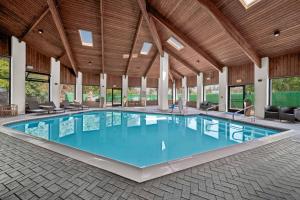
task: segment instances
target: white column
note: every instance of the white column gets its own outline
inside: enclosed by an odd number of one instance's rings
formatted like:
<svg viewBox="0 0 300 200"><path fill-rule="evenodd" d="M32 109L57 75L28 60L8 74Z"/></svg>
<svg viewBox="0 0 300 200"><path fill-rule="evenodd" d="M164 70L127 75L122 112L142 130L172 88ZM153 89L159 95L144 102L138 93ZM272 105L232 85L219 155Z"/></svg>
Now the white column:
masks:
<svg viewBox="0 0 300 200"><path fill-rule="evenodd" d="M144 106L146 106L147 100L146 102L146 97L147 83L147 78L145 77L141 77L141 93L142 101L144 101Z"/></svg>
<svg viewBox="0 0 300 200"><path fill-rule="evenodd" d="M201 108L200 107L200 103L204 102L203 101L203 73L199 73L197 76L197 109Z"/></svg>
<svg viewBox="0 0 300 200"><path fill-rule="evenodd" d="M128 101L128 75L123 75L122 78L122 97L123 95L122 100L125 96ZM122 101L122 106L124 106L124 101Z"/></svg>
<svg viewBox="0 0 300 200"><path fill-rule="evenodd" d="M228 67L223 67L222 72L219 72L219 105L219 111L227 112L228 110Z"/></svg>
<svg viewBox="0 0 300 200"><path fill-rule="evenodd" d="M187 79L185 75L182 79L182 91L183 89L182 94L182 101L184 106L186 106L187 100L188 89L187 86Z"/></svg>
<svg viewBox="0 0 300 200"><path fill-rule="evenodd" d="M159 81L160 89L159 104L159 108L162 110L168 110L168 81L169 63L169 56L165 51L163 56L160 56L160 83Z"/></svg>
<svg viewBox="0 0 300 200"><path fill-rule="evenodd" d="M50 101L53 101L56 106L59 107L60 105L60 61L55 59L56 58L51 58L51 69L50 86Z"/></svg>
<svg viewBox="0 0 300 200"><path fill-rule="evenodd" d="M259 117L264 118L264 108L267 104L268 106L269 98L269 71L269 58L267 57L265 57L261 59L261 68L255 65L254 68L254 74L255 100L255 116Z"/></svg>
<svg viewBox="0 0 300 200"><path fill-rule="evenodd" d="M100 96L101 102L103 99L103 107L106 107L106 97L107 81L107 74L100 74Z"/></svg>
<svg viewBox="0 0 300 200"><path fill-rule="evenodd" d="M16 104L18 107L18 114L24 114L25 112L25 83L26 61L26 44L23 42L19 42L19 41L16 37L12 37L11 44L11 97L11 104Z"/></svg>
<svg viewBox="0 0 300 200"><path fill-rule="evenodd" d="M76 78L76 101L80 102L81 104L82 102L82 73L80 72L78 72L78 76Z"/></svg>
<svg viewBox="0 0 300 200"><path fill-rule="evenodd" d="M172 87L173 88L172 99L173 104L175 104L176 100L176 80L174 80Z"/></svg>
<svg viewBox="0 0 300 200"><path fill-rule="evenodd" d="M160 87L161 83L160 80L162 79L158 78L158 106L160 106L160 102L161 90L161 85Z"/></svg>

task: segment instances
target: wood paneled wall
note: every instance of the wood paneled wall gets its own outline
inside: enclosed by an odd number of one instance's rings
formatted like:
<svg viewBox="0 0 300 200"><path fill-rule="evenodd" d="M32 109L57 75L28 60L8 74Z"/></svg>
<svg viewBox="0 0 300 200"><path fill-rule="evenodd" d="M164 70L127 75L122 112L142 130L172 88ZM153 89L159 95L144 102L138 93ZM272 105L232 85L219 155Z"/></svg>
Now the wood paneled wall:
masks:
<svg viewBox="0 0 300 200"><path fill-rule="evenodd" d="M204 85L215 85L219 83L219 72L215 70L209 70L211 71L207 71L203 72L203 81Z"/></svg>
<svg viewBox="0 0 300 200"><path fill-rule="evenodd" d="M10 56L10 37L0 33L0 55L3 56Z"/></svg>
<svg viewBox="0 0 300 200"><path fill-rule="evenodd" d="M90 73L84 72L82 75L84 76L82 77L83 79L82 81L83 85L93 85L100 86L100 74Z"/></svg>
<svg viewBox="0 0 300 200"><path fill-rule="evenodd" d="M128 87L141 87L141 78L139 77L128 77Z"/></svg>
<svg viewBox="0 0 300 200"><path fill-rule="evenodd" d="M158 79L152 78L147 78L147 87L150 88L158 88Z"/></svg>
<svg viewBox="0 0 300 200"><path fill-rule="evenodd" d="M197 76L188 76L187 79L187 86L190 87L196 87L197 85Z"/></svg>
<svg viewBox="0 0 300 200"><path fill-rule="evenodd" d="M173 90L173 83L171 79L169 79L168 84L168 88L172 88ZM158 83L159 85L159 80Z"/></svg>
<svg viewBox="0 0 300 200"><path fill-rule="evenodd" d="M62 64L61 63L60 72L60 83L63 84L74 84L75 86L76 82L76 78L72 70L72 69L69 68Z"/></svg>
<svg viewBox="0 0 300 200"><path fill-rule="evenodd" d="M290 54L276 57L270 58L269 70L269 74L270 78L288 77L295 76L300 76L300 53L296 53L298 54Z"/></svg>
<svg viewBox="0 0 300 200"><path fill-rule="evenodd" d="M254 82L254 65L253 63L250 63L239 66L233 66L228 68L228 84L231 85L240 85L253 84Z"/></svg>
<svg viewBox="0 0 300 200"><path fill-rule="evenodd" d="M176 79L175 82L175 87L177 88L181 88L182 86L182 79Z"/></svg>
<svg viewBox="0 0 300 200"><path fill-rule="evenodd" d="M107 75L107 88L122 88L122 76L112 75Z"/></svg>
<svg viewBox="0 0 300 200"><path fill-rule="evenodd" d="M50 74L50 57L48 57L40 53L35 49L27 45L26 46L26 66L33 66L33 69L26 69L26 71L37 72L37 73Z"/></svg>

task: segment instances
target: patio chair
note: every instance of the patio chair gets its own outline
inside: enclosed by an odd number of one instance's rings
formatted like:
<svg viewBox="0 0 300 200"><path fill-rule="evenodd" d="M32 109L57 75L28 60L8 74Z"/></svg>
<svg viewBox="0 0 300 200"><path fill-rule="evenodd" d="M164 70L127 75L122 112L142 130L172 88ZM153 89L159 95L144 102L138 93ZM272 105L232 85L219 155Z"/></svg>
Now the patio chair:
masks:
<svg viewBox="0 0 300 200"><path fill-rule="evenodd" d="M36 101L28 101L28 110L27 108L26 112L31 113L44 113L48 112L48 110L42 109L40 108L38 102Z"/></svg>
<svg viewBox="0 0 300 200"><path fill-rule="evenodd" d="M211 104L209 102L205 101L200 104L200 109L205 110L206 110L211 107Z"/></svg>
<svg viewBox="0 0 300 200"><path fill-rule="evenodd" d="M72 105L67 101L63 101L62 104L64 110L78 110L78 107L76 107Z"/></svg>
<svg viewBox="0 0 300 200"><path fill-rule="evenodd" d="M50 101L48 104L48 105L53 106L53 111L56 112L65 112L65 109L64 108L60 108L56 107L56 106L53 101Z"/></svg>
<svg viewBox="0 0 300 200"><path fill-rule="evenodd" d="M278 119L279 119L279 107L275 106L266 106L265 109L265 117L263 118Z"/></svg>
<svg viewBox="0 0 300 200"><path fill-rule="evenodd" d="M295 108L291 107L282 107L284 108L280 108L279 115L279 119L282 120L286 120L291 122L295 122L296 118L295 119L295 114L294 112Z"/></svg>
<svg viewBox="0 0 300 200"><path fill-rule="evenodd" d="M85 105L82 104L78 102L75 102L71 104L70 105L80 109L82 110L85 109L89 109L89 106Z"/></svg>

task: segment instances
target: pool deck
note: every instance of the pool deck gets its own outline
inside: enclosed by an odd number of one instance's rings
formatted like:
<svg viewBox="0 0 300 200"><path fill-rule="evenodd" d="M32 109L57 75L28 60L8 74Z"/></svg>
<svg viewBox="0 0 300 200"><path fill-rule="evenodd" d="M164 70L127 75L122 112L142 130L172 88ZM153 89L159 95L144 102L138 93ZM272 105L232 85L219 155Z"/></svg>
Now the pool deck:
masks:
<svg viewBox="0 0 300 200"><path fill-rule="evenodd" d="M106 171L81 162L4 134L0 133L0 199L256 199L300 199L300 134L292 137L287 138L256 148L213 161L159 178L142 183L137 183ZM275 127L293 129L300 133L300 124L285 123L256 119L256 123ZM153 107L145 108L131 108L125 110L155 112L159 109ZM35 118L33 115L17 116L13 119L1 119L0 123L13 120ZM230 115L211 111L207 114L231 119ZM198 110L189 108L185 114L200 114ZM251 121L251 119L238 116L237 120Z"/></svg>

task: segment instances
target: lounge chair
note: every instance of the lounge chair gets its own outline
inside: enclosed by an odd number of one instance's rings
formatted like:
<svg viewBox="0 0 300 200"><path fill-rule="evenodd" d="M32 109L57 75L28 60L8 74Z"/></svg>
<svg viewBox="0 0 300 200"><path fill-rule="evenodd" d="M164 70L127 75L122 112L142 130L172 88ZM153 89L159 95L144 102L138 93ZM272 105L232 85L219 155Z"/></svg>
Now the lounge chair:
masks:
<svg viewBox="0 0 300 200"><path fill-rule="evenodd" d="M280 108L279 115L279 119L282 120L286 120L291 122L295 122L296 118L295 119L295 114L294 112L295 108L289 107L282 107L284 108Z"/></svg>
<svg viewBox="0 0 300 200"><path fill-rule="evenodd" d="M71 104L70 105L80 109L82 110L85 109L89 109L89 106L81 104L82 103L75 102Z"/></svg>
<svg viewBox="0 0 300 200"><path fill-rule="evenodd" d="M71 104L67 101L63 101L62 104L64 110L78 110L78 107L76 107L72 105L69 105Z"/></svg>
<svg viewBox="0 0 300 200"><path fill-rule="evenodd" d="M28 107L27 112L32 113L44 113L48 112L48 110L42 109L41 109L37 101L28 101Z"/></svg>
<svg viewBox="0 0 300 200"><path fill-rule="evenodd" d="M278 119L279 119L279 108L276 106L266 106L265 109L265 118Z"/></svg>
<svg viewBox="0 0 300 200"><path fill-rule="evenodd" d="M300 120L300 108L296 108L294 111L295 117L299 122Z"/></svg>
<svg viewBox="0 0 300 200"><path fill-rule="evenodd" d="M53 107L53 110L51 111L58 112L65 112L65 109L56 107L56 106L53 101L51 101L47 104Z"/></svg>

